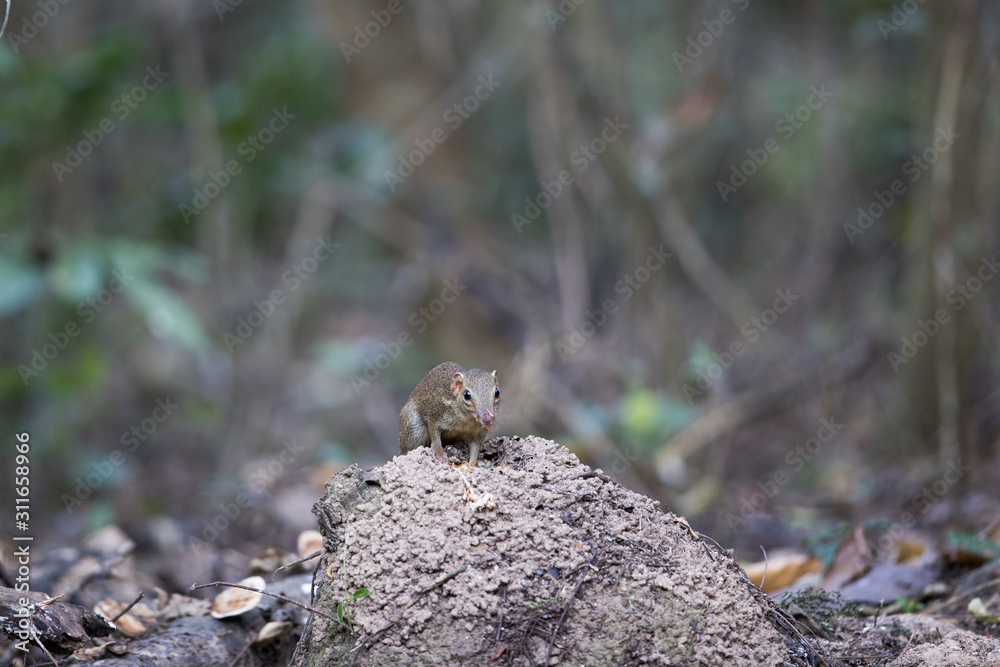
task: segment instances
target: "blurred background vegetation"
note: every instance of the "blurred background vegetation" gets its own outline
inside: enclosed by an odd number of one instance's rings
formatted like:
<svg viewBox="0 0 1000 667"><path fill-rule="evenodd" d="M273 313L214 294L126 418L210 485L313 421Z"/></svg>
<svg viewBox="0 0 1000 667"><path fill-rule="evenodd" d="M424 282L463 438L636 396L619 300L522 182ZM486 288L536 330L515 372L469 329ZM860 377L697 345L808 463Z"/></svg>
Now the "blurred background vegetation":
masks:
<svg viewBox="0 0 1000 667"><path fill-rule="evenodd" d="M998 394L996 232L1000 159L1000 6L989 2L719 0L715 2L334 2L16 0L0 50L0 416L4 441L0 503L11 509L14 433L31 433L33 526L52 546L114 521L147 546L167 533L247 550L274 544L290 548L328 474L352 462L377 466L397 452L397 412L427 369L445 360L499 372L503 396L499 434L537 434L557 440L628 487L651 495L724 544L746 550L792 543L824 526L915 510L915 495L957 461L968 470L918 514L925 523L965 522L976 531L997 512ZM0 522L11 535L13 508Z"/></svg>

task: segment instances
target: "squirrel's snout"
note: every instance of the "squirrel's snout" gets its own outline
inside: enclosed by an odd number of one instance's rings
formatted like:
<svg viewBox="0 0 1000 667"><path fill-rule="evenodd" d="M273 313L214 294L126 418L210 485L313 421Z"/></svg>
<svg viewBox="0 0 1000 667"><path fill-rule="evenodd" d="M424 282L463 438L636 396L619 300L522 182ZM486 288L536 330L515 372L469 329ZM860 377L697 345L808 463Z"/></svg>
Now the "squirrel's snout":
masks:
<svg viewBox="0 0 1000 667"><path fill-rule="evenodd" d="M488 410L484 410L480 417L480 420L482 424L487 426L491 425L494 419L494 413Z"/></svg>

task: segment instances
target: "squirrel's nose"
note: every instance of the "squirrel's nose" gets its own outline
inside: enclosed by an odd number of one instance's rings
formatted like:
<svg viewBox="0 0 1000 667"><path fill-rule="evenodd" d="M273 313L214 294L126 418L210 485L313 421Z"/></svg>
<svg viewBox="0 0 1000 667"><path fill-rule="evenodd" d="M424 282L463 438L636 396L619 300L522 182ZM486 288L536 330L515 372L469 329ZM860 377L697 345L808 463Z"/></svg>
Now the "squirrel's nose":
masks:
<svg viewBox="0 0 1000 667"><path fill-rule="evenodd" d="M485 425L489 425L493 422L494 414L487 410L483 412L481 418L481 422Z"/></svg>

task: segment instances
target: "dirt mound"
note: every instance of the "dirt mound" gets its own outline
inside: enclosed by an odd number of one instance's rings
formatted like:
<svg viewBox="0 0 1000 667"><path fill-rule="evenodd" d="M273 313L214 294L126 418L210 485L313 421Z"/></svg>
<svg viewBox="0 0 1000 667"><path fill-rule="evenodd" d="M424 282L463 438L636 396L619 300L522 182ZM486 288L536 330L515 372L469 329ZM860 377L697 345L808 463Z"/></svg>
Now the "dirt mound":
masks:
<svg viewBox="0 0 1000 667"><path fill-rule="evenodd" d="M347 604L355 636L337 623L315 616L300 642L292 665L357 664L361 665L586 664L778 665L786 653L785 641L770 619L769 609L731 558L697 539L684 520L660 510L656 502L623 488L598 471L592 471L559 444L534 437L496 439L485 444L486 462L479 468L441 466L424 447L366 473L353 466L330 479L324 497L315 505L326 550L315 578L317 608L334 614L338 604L362 587L371 593Z"/></svg>

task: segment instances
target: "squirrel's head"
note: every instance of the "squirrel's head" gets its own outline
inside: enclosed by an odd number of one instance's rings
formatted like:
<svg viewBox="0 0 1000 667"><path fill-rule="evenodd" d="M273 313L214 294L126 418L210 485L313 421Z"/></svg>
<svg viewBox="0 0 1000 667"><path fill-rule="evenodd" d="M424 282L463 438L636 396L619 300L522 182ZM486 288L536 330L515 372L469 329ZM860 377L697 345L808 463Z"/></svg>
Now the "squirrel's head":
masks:
<svg viewBox="0 0 1000 667"><path fill-rule="evenodd" d="M459 405L472 414L475 419L487 429L493 426L500 400L500 392L496 369L491 374L481 369L471 369L464 373L460 372L455 373L452 379L451 390Z"/></svg>

